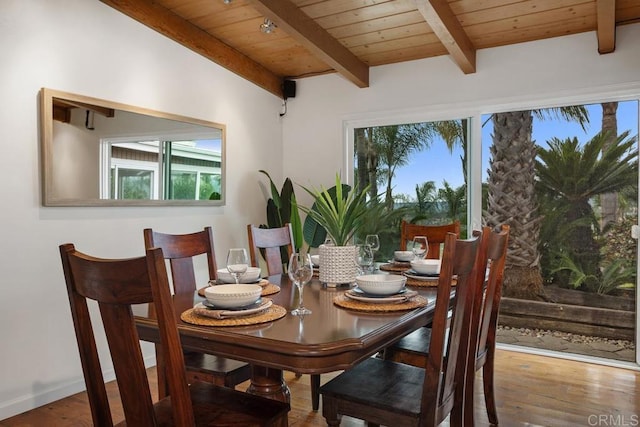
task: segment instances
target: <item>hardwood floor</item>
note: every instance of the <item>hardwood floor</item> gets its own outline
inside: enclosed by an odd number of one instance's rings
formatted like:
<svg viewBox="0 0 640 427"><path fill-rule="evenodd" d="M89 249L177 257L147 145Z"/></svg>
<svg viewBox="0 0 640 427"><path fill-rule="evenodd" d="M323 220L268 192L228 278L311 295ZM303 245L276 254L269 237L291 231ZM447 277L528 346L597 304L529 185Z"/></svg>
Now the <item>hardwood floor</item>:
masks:
<svg viewBox="0 0 640 427"><path fill-rule="evenodd" d="M631 426L640 425L640 371L608 367L522 353L502 350L497 352L496 369L496 394L500 426ZM0 427L33 426L91 426L91 418L85 393L80 393L0 422ZM320 411L316 413L311 410L308 374L297 378L291 373L286 373L286 380L291 389L292 400L289 421L290 426L326 426ZM481 381L477 381L475 393L476 418L479 426L489 426L484 409ZM361 421L344 417L341 427L360 427L366 425ZM118 394L116 383L110 383L108 388L111 401L118 402ZM122 420L121 408L114 402L114 420ZM149 372L155 394L155 368L150 368ZM332 374L322 375L322 382L328 381ZM247 385L241 384L238 389L244 389Z"/></svg>

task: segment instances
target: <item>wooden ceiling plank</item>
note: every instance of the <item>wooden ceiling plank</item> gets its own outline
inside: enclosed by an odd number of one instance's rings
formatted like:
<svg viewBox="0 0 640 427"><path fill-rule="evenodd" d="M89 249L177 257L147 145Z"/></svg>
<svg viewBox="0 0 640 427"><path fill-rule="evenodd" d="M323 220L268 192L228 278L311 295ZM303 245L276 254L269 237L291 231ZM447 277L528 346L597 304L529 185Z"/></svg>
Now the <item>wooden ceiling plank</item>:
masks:
<svg viewBox="0 0 640 427"><path fill-rule="evenodd" d="M282 78L276 75L264 67L238 51L225 44L196 26L174 14L167 9L150 0L99 0L106 4L203 56L234 73L252 82L258 86L280 97L282 96Z"/></svg>
<svg viewBox="0 0 640 427"><path fill-rule="evenodd" d="M515 29L508 27L508 30L496 28L493 22L491 28L485 24L469 27L468 32L474 39L478 49L515 44L520 43L580 33L589 31L593 31L595 23L591 23L586 17L580 16L575 18L563 21L563 27L559 27L557 23L547 24L542 24L534 26L522 26Z"/></svg>
<svg viewBox="0 0 640 427"><path fill-rule="evenodd" d="M345 38L383 31L391 28L395 28L407 26L419 23L424 25L424 19L418 11L413 11L360 22L329 29L329 33L337 39L341 41ZM428 27L427 31L432 31Z"/></svg>
<svg viewBox="0 0 640 427"><path fill-rule="evenodd" d="M315 19L316 22L325 29L330 30L341 26L354 24L370 20L387 17L408 12L415 11L416 7L412 0L396 1L382 3L364 7L357 10L339 14L333 14Z"/></svg>
<svg viewBox="0 0 640 427"><path fill-rule="evenodd" d="M250 0L254 7L270 19L285 32L294 38L314 54L360 88L369 87L369 67L313 20L288 0Z"/></svg>
<svg viewBox="0 0 640 427"><path fill-rule="evenodd" d="M539 0L534 3L530 1L506 5L499 7L470 12L455 11L452 7L460 24L466 29L468 26L493 21L512 20L519 23L522 19L530 19L539 16L553 17L552 19L559 21L572 17L574 10L588 8L590 14L593 14L593 10L595 0Z"/></svg>
<svg viewBox="0 0 640 427"><path fill-rule="evenodd" d="M616 0L597 0L597 29L598 51L601 54L605 54L613 52L615 49L615 43L616 21L615 17L616 13Z"/></svg>
<svg viewBox="0 0 640 427"><path fill-rule="evenodd" d="M516 19L512 17L499 20L470 25L465 27L467 33L474 41L475 48L480 49L554 37L561 36L595 30L596 25L594 4L585 4L580 6L555 11L551 10L533 14L525 15ZM527 38L523 38L522 34L527 34Z"/></svg>
<svg viewBox="0 0 640 427"><path fill-rule="evenodd" d="M476 50L459 22L446 1L447 0L416 0L416 5L428 24L441 41L453 59L465 74L475 73L476 69Z"/></svg>

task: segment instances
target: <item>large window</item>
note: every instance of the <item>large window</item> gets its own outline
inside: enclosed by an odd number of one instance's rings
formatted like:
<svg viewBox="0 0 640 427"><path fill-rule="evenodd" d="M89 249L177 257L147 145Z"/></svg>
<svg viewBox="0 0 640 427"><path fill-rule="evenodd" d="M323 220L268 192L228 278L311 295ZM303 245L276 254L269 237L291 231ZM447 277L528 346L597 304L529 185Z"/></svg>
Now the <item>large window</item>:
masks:
<svg viewBox="0 0 640 427"><path fill-rule="evenodd" d="M638 259L637 242L631 235L638 234L638 100L632 99L533 109L515 109L485 114L475 113L469 118L422 122L373 120L350 123L347 145L352 150L353 182L359 187L370 186L370 197L378 201L385 210L374 210L363 234L379 233L382 245L377 261L385 261L398 246L398 224L401 219L424 224L445 223L458 218L467 229L478 229L483 225L510 224L511 233L500 318L499 341L506 343L631 362L637 360L638 320L636 313Z"/></svg>
<svg viewBox="0 0 640 427"><path fill-rule="evenodd" d="M354 173L356 185L362 188L369 187L369 196L379 204L377 210L372 210L364 234L374 233L382 236L382 246L376 256L379 260L388 259L399 244L397 231L401 220L424 224L446 224L458 220L463 226L463 235L466 235L467 213L467 194L466 175L468 131L469 118L454 120L412 123L380 126L358 127L354 129Z"/></svg>

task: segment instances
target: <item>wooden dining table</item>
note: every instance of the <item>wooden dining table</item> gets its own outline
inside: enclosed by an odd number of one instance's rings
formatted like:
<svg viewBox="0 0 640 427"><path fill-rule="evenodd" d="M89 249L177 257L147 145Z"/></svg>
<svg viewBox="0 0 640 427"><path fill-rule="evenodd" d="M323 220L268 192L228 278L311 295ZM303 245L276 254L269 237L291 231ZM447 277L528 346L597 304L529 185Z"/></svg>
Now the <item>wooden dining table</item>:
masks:
<svg viewBox="0 0 640 427"><path fill-rule="evenodd" d="M350 287L328 287L315 278L304 287L304 305L313 312L305 316L295 316L289 313L298 304L298 292L287 276L269 276L269 283L280 287L280 291L268 297L276 304L286 309L287 315L277 320L249 326L216 327L190 324L180 319L180 315L204 299L196 293L174 295L174 306L183 349L218 355L248 362L252 365L251 385L247 391L279 400L290 401L289 390L283 378L283 370L304 374L319 374L346 369L375 354L405 335L431 322L435 303L436 287L410 287L429 300L425 306L407 311L375 312L355 311L334 305L334 299ZM136 322L140 340L159 343L158 325L153 316L137 315Z"/></svg>

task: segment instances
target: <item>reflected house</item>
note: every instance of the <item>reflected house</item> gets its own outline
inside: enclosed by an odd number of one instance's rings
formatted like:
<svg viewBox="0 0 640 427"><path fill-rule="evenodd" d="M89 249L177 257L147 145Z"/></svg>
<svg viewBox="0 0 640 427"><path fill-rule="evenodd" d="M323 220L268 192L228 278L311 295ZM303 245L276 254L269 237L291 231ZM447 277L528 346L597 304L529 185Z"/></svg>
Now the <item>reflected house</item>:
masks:
<svg viewBox="0 0 640 427"><path fill-rule="evenodd" d="M100 163L110 169L108 193L102 194L103 198L118 199L150 199L219 200L221 193L221 152L206 147L208 140L192 140L180 141L157 141L106 142L109 157ZM168 177L161 183L161 169ZM161 156L159 147L163 147Z"/></svg>

